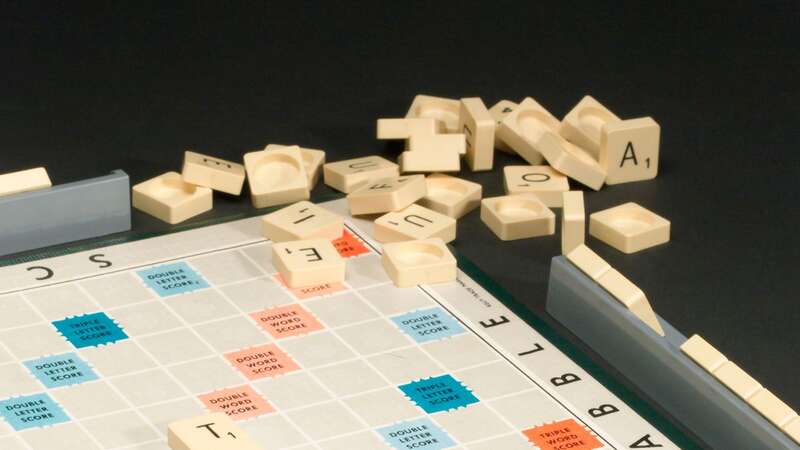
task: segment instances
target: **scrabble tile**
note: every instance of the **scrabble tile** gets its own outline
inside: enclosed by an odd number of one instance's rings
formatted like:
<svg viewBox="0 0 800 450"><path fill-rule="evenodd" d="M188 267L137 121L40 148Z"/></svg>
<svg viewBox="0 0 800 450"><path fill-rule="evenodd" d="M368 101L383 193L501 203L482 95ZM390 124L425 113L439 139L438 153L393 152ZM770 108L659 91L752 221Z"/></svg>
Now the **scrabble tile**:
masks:
<svg viewBox="0 0 800 450"><path fill-rule="evenodd" d="M281 274L289 287L293 288L326 283L340 282L344 281L345 273L345 262L329 239L311 239L307 240L290 241L272 244L272 261L276 268Z"/></svg>
<svg viewBox="0 0 800 450"><path fill-rule="evenodd" d="M800 417L795 417L794 419L790 420L787 424L783 426L782 430L791 438L797 443L800 444Z"/></svg>
<svg viewBox="0 0 800 450"><path fill-rule="evenodd" d="M182 171L183 180L188 183L218 191L234 195L240 195L245 179L245 169L243 165L201 154L190 151L186 151L184 155L184 161Z"/></svg>
<svg viewBox="0 0 800 450"><path fill-rule="evenodd" d="M517 195L486 198L481 201L481 208L480 219L502 240L513 240L555 234L555 215L546 205L534 195L526 194Z"/></svg>
<svg viewBox="0 0 800 450"><path fill-rule="evenodd" d="M583 243L585 239L585 221L586 223L583 191L569 191L563 193L561 240L562 244L562 254L567 254Z"/></svg>
<svg viewBox="0 0 800 450"><path fill-rule="evenodd" d="M595 280L629 310L636 316L646 324L654 331L661 336L665 335L658 319L643 291L634 284L615 269L610 268L602 275Z"/></svg>
<svg viewBox="0 0 800 450"><path fill-rule="evenodd" d="M567 141L557 133L547 131L541 134L537 144L537 148L545 159L553 168L567 176L595 190L599 190L603 186L606 176L606 171L591 155L581 148Z"/></svg>
<svg viewBox="0 0 800 450"><path fill-rule="evenodd" d="M536 144L544 132L556 132L560 126L560 122L542 106L533 99L529 97L523 100L513 111L509 112L497 128L497 133L504 142L531 165L540 165L543 161L543 157Z"/></svg>
<svg viewBox="0 0 800 450"><path fill-rule="evenodd" d="M461 98L458 130L464 134L466 142L466 154L465 159L471 170L478 171L491 170L493 166L494 149L495 121L480 98Z"/></svg>
<svg viewBox="0 0 800 450"><path fill-rule="evenodd" d="M632 253L668 242L670 238L670 222L635 203L631 202L622 205L590 214L589 234L598 239L625 253Z"/></svg>
<svg viewBox="0 0 800 450"><path fill-rule="evenodd" d="M565 116L560 125L559 132L565 139L587 151L596 160L599 156L599 151L601 143L601 130L604 124L621 121L620 119L595 99L587 95Z"/></svg>
<svg viewBox="0 0 800 450"><path fill-rule="evenodd" d="M333 240L342 236L344 230L342 217L308 201L302 201L263 216L262 221L262 231L264 236L274 242L280 242L318 238Z"/></svg>
<svg viewBox="0 0 800 450"><path fill-rule="evenodd" d="M403 209L425 196L428 191L424 175L411 175L374 180L349 194L347 198L351 215L357 215L381 213Z"/></svg>
<svg viewBox="0 0 800 450"><path fill-rule="evenodd" d="M170 423L168 427L168 445L173 450L261 450L260 446L255 443L245 431L239 428L227 414L219 412L204 415Z"/></svg>
<svg viewBox="0 0 800 450"><path fill-rule="evenodd" d="M482 186L478 183L442 174L433 174L426 177L427 195L417 203L422 206L453 218L458 219L479 206L482 195Z"/></svg>
<svg viewBox="0 0 800 450"><path fill-rule="evenodd" d="M770 391L766 389L763 389L748 399L748 403L772 423L779 428L783 427L791 421L798 417L797 413L793 410Z"/></svg>
<svg viewBox="0 0 800 450"><path fill-rule="evenodd" d="M694 335L686 341L680 347L681 351L691 358L695 362L708 372L712 373L722 366L726 362L728 361L724 354L720 352L699 335Z"/></svg>
<svg viewBox="0 0 800 450"><path fill-rule="evenodd" d="M611 266L583 243L564 256L571 262L588 276L596 281L609 270L611 269Z"/></svg>
<svg viewBox="0 0 800 450"><path fill-rule="evenodd" d="M442 150L433 152L421 151L408 151L402 152L399 158L399 162L402 172L406 173L411 172L458 172L460 169L460 154L453 150L442 149ZM414 137L411 138L413 143Z"/></svg>
<svg viewBox="0 0 800 450"><path fill-rule="evenodd" d="M660 126L650 117L641 118L608 123L603 126L601 134L601 143L599 153L599 163L607 172L606 183L610 185L652 179L656 177L658 172L659 160Z"/></svg>
<svg viewBox="0 0 800 450"><path fill-rule="evenodd" d="M0 197L19 193L33 191L47 188L53 186L45 168L37 168L13 172L0 175Z"/></svg>
<svg viewBox="0 0 800 450"><path fill-rule="evenodd" d="M569 183L567 177L549 166L543 165L537 166L506 166L503 168L505 189L507 194L511 195L522 194L535 194L547 207L561 207L563 200L563 193L569 190Z"/></svg>
<svg viewBox="0 0 800 450"><path fill-rule="evenodd" d="M409 287L421 284L431 284L452 281L456 279L457 273L457 266L455 258L442 240L438 238L423 239L384 244L381 262L387 273L397 287Z"/></svg>
<svg viewBox="0 0 800 450"><path fill-rule="evenodd" d="M467 151L467 143L465 134L453 133L455 134L417 134L411 135L408 141L408 146L407 151L415 151L424 152L428 154L449 153L454 152L460 155L465 155Z"/></svg>
<svg viewBox="0 0 800 450"><path fill-rule="evenodd" d="M424 95L417 95L414 99L407 113L406 118L433 118L442 123L447 133L454 133L458 131L458 127L460 104L458 100Z"/></svg>
<svg viewBox="0 0 800 450"><path fill-rule="evenodd" d="M444 131L443 123L433 118L384 118L377 121L377 139L381 140L400 139L408 139L413 135L430 135L437 134Z"/></svg>
<svg viewBox="0 0 800 450"><path fill-rule="evenodd" d="M400 211L387 213L375 220L374 231L375 239L382 243L426 239L436 237L440 238L445 242L450 242L456 238L456 220L448 216L418 205L414 204Z"/></svg>
<svg viewBox="0 0 800 450"><path fill-rule="evenodd" d="M304 200L309 198L308 179L299 146L288 146L268 145L265 150L247 153L243 155L250 188L252 204L256 208L262 208Z"/></svg>
<svg viewBox="0 0 800 450"><path fill-rule="evenodd" d="M718 380L741 398L747 400L758 392L762 390L762 386L746 372L737 365L731 361L726 361L712 373Z"/></svg>
<svg viewBox="0 0 800 450"><path fill-rule="evenodd" d="M504 118L518 106L518 104L509 100L501 100L489 109L489 112L495 121L496 130ZM495 149L512 154L516 154L512 148L505 143L497 132L495 132Z"/></svg>
<svg viewBox="0 0 800 450"><path fill-rule="evenodd" d="M324 180L325 184L344 193L349 193L364 184L372 180L399 176L398 165L378 156L368 156L358 158L328 163L323 166Z"/></svg>
<svg viewBox="0 0 800 450"><path fill-rule="evenodd" d="M300 150L302 159L307 176L309 190L312 190L318 182L322 172L322 168L325 163L326 155L324 150L304 148L301 147Z"/></svg>
<svg viewBox="0 0 800 450"><path fill-rule="evenodd" d="M180 174L173 172L169 172L136 185L132 189L132 203L133 207L142 211L170 224L176 224L212 209L213 205L212 190L208 188L193 185L185 182Z"/></svg>

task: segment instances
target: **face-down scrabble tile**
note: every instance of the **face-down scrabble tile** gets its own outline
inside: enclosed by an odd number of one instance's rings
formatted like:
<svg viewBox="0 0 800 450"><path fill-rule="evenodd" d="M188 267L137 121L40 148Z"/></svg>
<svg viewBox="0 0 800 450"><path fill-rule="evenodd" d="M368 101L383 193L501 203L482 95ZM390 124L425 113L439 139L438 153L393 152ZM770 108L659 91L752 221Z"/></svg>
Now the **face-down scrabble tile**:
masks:
<svg viewBox="0 0 800 450"><path fill-rule="evenodd" d="M207 211L211 210L213 206L213 198L211 189L190 184L185 182L180 174L173 172L169 172L136 185L132 189L132 203L133 207L170 224L176 224Z"/></svg>
<svg viewBox="0 0 800 450"><path fill-rule="evenodd" d="M344 193L349 193L372 180L399 176L399 172L398 165L379 156L367 156L348 160L344 160L328 163L323 166L324 180L325 184Z"/></svg>
<svg viewBox="0 0 800 450"><path fill-rule="evenodd" d="M261 208L304 200L309 198L309 192L308 179L299 146L288 146L270 145L264 150L244 154L244 160L250 188L253 207Z"/></svg>
<svg viewBox="0 0 800 450"><path fill-rule="evenodd" d="M619 272L611 267L603 274L596 281L638 318L647 325L655 332L661 336L665 335L658 319L643 291Z"/></svg>
<svg viewBox="0 0 800 450"><path fill-rule="evenodd" d="M184 160L182 172L183 179L188 183L209 188L213 190L223 192L234 195L240 195L245 179L245 168L243 165L190 151L186 151L184 155Z"/></svg>
<svg viewBox="0 0 800 450"><path fill-rule="evenodd" d="M382 264L387 273L397 287L409 287L421 284L429 284L446 282L455 280L457 275L457 266L455 258L442 240L437 238L418 240L390 243L383 246Z"/></svg>
<svg viewBox="0 0 800 450"><path fill-rule="evenodd" d="M276 268L281 274L289 287L295 288L325 283L342 282L345 276L345 260L340 255L329 239L311 239L307 240L291 241L272 244L272 261Z"/></svg>
<svg viewBox="0 0 800 450"><path fill-rule="evenodd" d="M402 152L398 160L402 172L456 172L460 170L461 154L466 149L464 135L458 134L445 135L425 136L418 135L412 136L409 142L409 151Z"/></svg>
<svg viewBox="0 0 800 450"><path fill-rule="evenodd" d="M607 172L606 183L610 185L651 179L657 177L659 161L660 125L649 117L606 123L602 128L599 155L599 163Z"/></svg>
<svg viewBox="0 0 800 450"><path fill-rule="evenodd" d="M546 131L539 136L536 146L544 158L553 168L567 176L595 190L599 190L603 186L606 176L605 170L591 155L581 148L567 141L561 136L554 132Z"/></svg>
<svg viewBox="0 0 800 450"><path fill-rule="evenodd" d="M562 242L562 254L567 254L585 242L585 221L586 223L583 191L569 191L563 193L561 240Z"/></svg>
<svg viewBox="0 0 800 450"><path fill-rule="evenodd" d="M463 98L460 103L459 128L460 132L464 134L466 143L466 154L465 159L471 170L478 171L491 170L493 166L494 150L495 121L483 102L480 98Z"/></svg>
<svg viewBox="0 0 800 450"><path fill-rule="evenodd" d="M377 124L377 139L381 140L402 139L408 139L413 135L430 135L437 134L444 131L443 123L433 118L427 118L388 118L378 119Z"/></svg>
<svg viewBox="0 0 800 450"><path fill-rule="evenodd" d="M340 238L343 233L343 218L319 206L307 201L301 201L264 216L262 220L262 231L264 236L274 242L281 242L317 238L322 238L331 240Z"/></svg>
<svg viewBox="0 0 800 450"><path fill-rule="evenodd" d="M357 215L381 213L400 210L409 206L426 195L427 191L427 184L423 175L411 175L374 180L349 194L347 198L351 215Z"/></svg>
<svg viewBox="0 0 800 450"><path fill-rule="evenodd" d="M800 444L800 416L790 420L787 424L782 427L782 430L791 438L797 443Z"/></svg>
<svg viewBox="0 0 800 450"><path fill-rule="evenodd" d="M779 428L783 428L793 420L798 417L798 414L775 395L767 389L763 389L747 400L750 405L772 423Z"/></svg>
<svg viewBox="0 0 800 450"><path fill-rule="evenodd" d="M482 186L474 182L442 174L433 174L426 177L427 195L417 203L422 206L453 218L458 219L479 206L482 195Z"/></svg>
<svg viewBox="0 0 800 450"><path fill-rule="evenodd" d="M260 446L243 430L236 426L231 418L225 413L218 412L169 423L168 428L168 445L173 450L261 450Z"/></svg>
<svg viewBox="0 0 800 450"><path fill-rule="evenodd" d="M506 193L510 195L523 194L535 194L547 207L561 207L563 199L563 192L569 191L569 183L567 177L549 166L540 165L538 166L505 166L503 170L504 174L504 181Z"/></svg>
<svg viewBox="0 0 800 450"><path fill-rule="evenodd" d="M596 281L612 267L609 264L584 244L580 244L570 252L565 255L566 258L594 281Z"/></svg>
<svg viewBox="0 0 800 450"><path fill-rule="evenodd" d="M762 390L762 386L746 372L737 365L731 361L727 361L713 371L713 374L718 380L741 398L745 400L749 399L758 392Z"/></svg>
<svg viewBox="0 0 800 450"><path fill-rule="evenodd" d="M593 158L598 159L601 142L601 131L604 124L620 121L620 119L595 99L587 95L565 116L560 125L559 134L572 143L586 150Z"/></svg>
<svg viewBox="0 0 800 450"><path fill-rule="evenodd" d="M497 128L497 133L504 142L531 165L540 165L543 161L543 157L537 146L541 135L546 132L556 132L561 124L553 115L533 99L529 97L523 100L513 111L509 112Z"/></svg>
<svg viewBox="0 0 800 450"><path fill-rule="evenodd" d="M414 99L406 115L406 118L433 118L442 123L447 133L453 133L458 132L458 127L460 104L458 100L424 95L417 95Z"/></svg>
<svg viewBox="0 0 800 450"><path fill-rule="evenodd" d="M710 373L713 373L729 360L719 351L699 335L694 335L682 344L680 350L688 356L705 370Z"/></svg>
<svg viewBox="0 0 800 450"><path fill-rule="evenodd" d="M589 234L598 239L625 253L632 253L668 242L670 238L670 222L635 203L631 202L622 205L590 214Z"/></svg>
<svg viewBox="0 0 800 450"><path fill-rule="evenodd" d="M456 153L459 155L465 155L467 151L467 143L465 134L455 133L450 134L414 134L409 137L406 151L411 151L422 152L432 156L441 153Z"/></svg>
<svg viewBox="0 0 800 450"><path fill-rule="evenodd" d="M505 117L515 109L519 104L509 100L501 100L489 109L489 112L495 121L496 130ZM509 145L504 142L497 131L495 133L495 141L494 145L495 149L512 154L516 153Z"/></svg>
<svg viewBox="0 0 800 450"><path fill-rule="evenodd" d="M456 220L448 216L418 205L413 204L401 211L387 213L376 220L374 226L375 239L382 243L425 239L437 237L448 243L456 238Z"/></svg>
<svg viewBox="0 0 800 450"><path fill-rule="evenodd" d="M502 241L514 240L555 234L555 215L537 196L529 194L521 194L519 195L505 196L486 198L481 201L481 219Z"/></svg>
<svg viewBox="0 0 800 450"><path fill-rule="evenodd" d="M24 192L28 192L47 188L53 186L45 168L40 167L32 169L8 173L0 175L0 197Z"/></svg>

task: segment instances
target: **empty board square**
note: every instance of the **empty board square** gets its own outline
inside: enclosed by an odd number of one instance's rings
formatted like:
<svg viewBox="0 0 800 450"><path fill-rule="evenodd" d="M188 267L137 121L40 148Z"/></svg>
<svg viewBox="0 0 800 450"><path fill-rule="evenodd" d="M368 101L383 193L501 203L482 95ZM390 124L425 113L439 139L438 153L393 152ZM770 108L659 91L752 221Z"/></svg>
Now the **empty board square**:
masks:
<svg viewBox="0 0 800 450"><path fill-rule="evenodd" d="M306 368L335 363L355 357L356 355L344 345L344 343L335 336L329 332L320 332L310 335L295 338L283 340L280 345L302 366Z"/></svg>
<svg viewBox="0 0 800 450"><path fill-rule="evenodd" d="M134 406L141 406L168 401L186 395L186 394L178 383L163 369L159 368L113 378L111 382L122 395L128 399Z"/></svg>
<svg viewBox="0 0 800 450"><path fill-rule="evenodd" d="M398 386L400 390L405 394L408 399L429 414L452 410L473 404L479 401L466 385L447 373L446 375L422 379Z"/></svg>
<svg viewBox="0 0 800 450"><path fill-rule="evenodd" d="M305 335L323 329L323 325L308 311L298 304L294 304L270 309L251 314L251 317L258 325L262 329L275 339L281 339L293 336Z"/></svg>
<svg viewBox="0 0 800 450"><path fill-rule="evenodd" d="M245 348L266 344L270 339L249 320L243 317L235 317L219 321L211 322L193 327L203 340L209 344L219 353L223 353Z"/></svg>
<svg viewBox="0 0 800 450"><path fill-rule="evenodd" d="M276 414L274 414L240 423L239 426L249 434L252 439L261 445L263 445L265 449L293 447L307 442L307 440L299 430L284 417Z"/></svg>
<svg viewBox="0 0 800 450"><path fill-rule="evenodd" d="M162 365L169 365L210 356L213 352L211 348L189 329L179 329L149 336L138 339L138 343Z"/></svg>
<svg viewBox="0 0 800 450"><path fill-rule="evenodd" d="M250 385L242 385L218 390L198 396L210 412L219 412L224 413L229 417L235 421L242 421L265 415L275 411L274 407L259 393L254 390Z"/></svg>
<svg viewBox="0 0 800 450"><path fill-rule="evenodd" d="M521 433L513 433L500 437L468 445L467 448L470 450L495 450L499 449L508 450L529 450L532 448L530 443Z"/></svg>
<svg viewBox="0 0 800 450"><path fill-rule="evenodd" d="M41 386L32 375L29 374L21 364L15 363L0 365L0 380L3 380L0 384L0 398L4 398L24 394L32 394L41 390Z"/></svg>
<svg viewBox="0 0 800 450"><path fill-rule="evenodd" d="M204 289L210 286L203 276L185 262L178 262L176 263L165 264L137 271L136 273L148 287L161 297L168 297Z"/></svg>
<svg viewBox="0 0 800 450"><path fill-rule="evenodd" d="M348 262L346 277L347 284L356 289L387 283L391 281L383 268L379 255L371 254L358 258L354 258Z"/></svg>
<svg viewBox="0 0 800 450"><path fill-rule="evenodd" d="M320 440L356 431L362 428L360 421L342 405L337 402L329 402L312 406L287 412L287 416L303 430L313 439Z"/></svg>
<svg viewBox="0 0 800 450"><path fill-rule="evenodd" d="M246 313L249 312L259 311L273 307L287 304L295 301L284 290L281 286L271 279L265 278L259 278L239 283L225 286L221 288L222 293L237 307Z"/></svg>
<svg viewBox="0 0 800 450"><path fill-rule="evenodd" d="M0 331L7 328L18 327L37 323L43 320L25 300L21 295L5 295L0 297Z"/></svg>
<svg viewBox="0 0 800 450"><path fill-rule="evenodd" d="M181 323L177 316L170 311L164 303L157 301L146 302L114 309L109 311L111 315L129 335L134 336L161 332L180 327Z"/></svg>
<svg viewBox="0 0 800 450"><path fill-rule="evenodd" d="M570 415L556 403L556 401L543 392L536 390L532 390L519 394L505 397L489 402L490 406L507 420L516 428L520 429L527 428L563 419Z"/></svg>
<svg viewBox="0 0 800 450"><path fill-rule="evenodd" d="M116 343L112 346L106 346L91 348L87 348L80 350L80 354L86 359L95 370L104 376L109 377L143 370L154 367L156 365L155 361L142 350L134 341L129 340Z"/></svg>
<svg viewBox="0 0 800 450"><path fill-rule="evenodd" d="M4 347L0 346L0 364L3 364L9 362L14 361L14 358Z"/></svg>
<svg viewBox="0 0 800 450"><path fill-rule="evenodd" d="M461 408L436 415L436 421L452 436L461 442L469 442L484 439L490 436L500 435L511 431L510 427L496 414L483 404L476 404L465 408Z"/></svg>
<svg viewBox="0 0 800 450"><path fill-rule="evenodd" d="M484 399L488 399L510 394L518 391L522 391L534 387L534 383L523 375L519 370L503 361L492 363L460 371L453 374L457 377L471 389L478 396Z"/></svg>
<svg viewBox="0 0 800 450"><path fill-rule="evenodd" d="M140 408L139 410L149 423L159 430L167 430L168 425L173 422L191 417L198 416L206 413L206 410L195 397L174 400L156 404L152 406Z"/></svg>
<svg viewBox="0 0 800 450"><path fill-rule="evenodd" d="M420 310L393 317L392 320L403 332L412 338L417 342L422 343L442 339L467 332L456 319L440 307L430 308L431 309Z"/></svg>
<svg viewBox="0 0 800 450"><path fill-rule="evenodd" d="M313 371L314 375L318 378L320 382L338 396L346 396L386 386L387 382L378 373L362 360L355 360L320 368Z"/></svg>
<svg viewBox="0 0 800 450"><path fill-rule="evenodd" d="M294 372L278 377L260 380L253 383L256 388L264 394L266 398L280 410L292 409L305 406L329 399L331 397L327 390L316 381L309 373L303 372Z"/></svg>
<svg viewBox="0 0 800 450"><path fill-rule="evenodd" d="M241 384L244 380L233 368L220 358L215 357L206 359L179 364L168 369L178 380L184 386L191 392L197 394L211 391L233 385Z"/></svg>
<svg viewBox="0 0 800 450"><path fill-rule="evenodd" d="M150 424L146 423L140 416L133 412L129 411L85 420L82 423L89 433L106 448L111 448L134 445L134 444L143 443L156 439L160 437Z"/></svg>
<svg viewBox="0 0 800 450"><path fill-rule="evenodd" d="M486 344L474 335L465 333L451 338L426 343L422 346L428 353L440 363L450 370L456 370L467 367L485 363L500 358L498 354L490 349Z"/></svg>
<svg viewBox="0 0 800 450"><path fill-rule="evenodd" d="M90 366L75 353L66 353L37 359L25 361L24 364L28 369L43 385L49 389L92 381L97 379L97 376Z"/></svg>
<svg viewBox="0 0 800 450"><path fill-rule="evenodd" d="M423 411L414 405L405 398L402 392L395 388L389 388L365 393L350 397L343 401L371 427L375 427L410 419L420 415Z"/></svg>
<svg viewBox="0 0 800 450"><path fill-rule="evenodd" d="M408 348L395 350L385 353L376 355L368 358L368 361L387 378L393 383L398 384L429 377L435 376L440 374L441 370L432 359L417 348Z"/></svg>
<svg viewBox="0 0 800 450"><path fill-rule="evenodd" d="M366 303L353 293L346 292L335 296L312 300L303 303L316 317L329 327L338 327L375 318L377 317L377 313Z"/></svg>
<svg viewBox="0 0 800 450"><path fill-rule="evenodd" d="M33 307L37 309L46 319L51 321L88 313L95 311L97 307L93 301L74 284L67 284L58 286L51 288L28 291L24 295Z"/></svg>
<svg viewBox="0 0 800 450"><path fill-rule="evenodd" d="M272 256L271 245L265 244L258 244L250 246L241 249L241 252L247 256L253 262L266 274L271 274L277 271L272 263Z"/></svg>
<svg viewBox="0 0 800 450"><path fill-rule="evenodd" d="M154 297L154 294L147 290L143 282L132 274L127 272L108 276L96 277L78 282L98 304L105 308L112 308L129 304L136 303L148 300Z"/></svg>
<svg viewBox="0 0 800 450"><path fill-rule="evenodd" d="M391 448L374 433L369 431L365 431L359 433L337 438L330 439L321 443L326 450L340 450L363 449L378 450L385 449L389 450Z"/></svg>
<svg viewBox="0 0 800 450"><path fill-rule="evenodd" d="M52 322L61 335L76 348L80 349L83 348L109 344L128 339L127 335L115 321L105 313L98 312Z"/></svg>
<svg viewBox="0 0 800 450"><path fill-rule="evenodd" d="M39 324L32 326L14 329L0 332L0 340L15 357L22 360L30 359L50 354L64 353L73 349L51 324Z"/></svg>
<svg viewBox="0 0 800 450"><path fill-rule="evenodd" d="M300 368L295 361L282 349L275 344L269 344L224 354L228 361L237 370L246 377L251 380L277 376L296 370Z"/></svg>
<svg viewBox="0 0 800 450"><path fill-rule="evenodd" d="M406 421L390 425L377 430L388 443L396 450L406 450L410 448L425 448L429 450L440 450L454 447L456 444L450 436L439 426L432 422L430 418L425 417L420 419Z"/></svg>
<svg viewBox="0 0 800 450"><path fill-rule="evenodd" d="M217 286L251 279L262 275L262 272L242 253L237 250L218 253L196 258L190 261L193 266L212 284Z"/></svg>
<svg viewBox="0 0 800 450"><path fill-rule="evenodd" d="M372 321L349 326L336 330L337 334L358 353L362 355L367 355L384 352L396 348L409 346L413 343L405 336L393 325L388 321L384 319L380 319Z"/></svg>
<svg viewBox="0 0 800 450"><path fill-rule="evenodd" d="M31 395L16 397L0 401L0 418L2 418L17 431L34 428L50 426L69 421L69 417L64 413L63 408L59 405L46 393L39 393Z"/></svg>
<svg viewBox="0 0 800 450"><path fill-rule="evenodd" d="M434 301L419 289L398 288L393 285L383 285L381 286L364 289L359 292L377 309L382 313L386 315L393 315L427 307L434 305Z"/></svg>
<svg viewBox="0 0 800 450"><path fill-rule="evenodd" d="M217 292L213 290L204 290L175 297L168 300L168 304L178 315L191 324L215 320L238 314L238 311L224 298Z"/></svg>
<svg viewBox="0 0 800 450"><path fill-rule="evenodd" d="M29 450L29 447L22 443L17 437L13 436L7 437L0 437L0 447L4 450ZM87 449L95 449L98 447L90 447L90 445ZM84 446L79 449L83 450ZM39 450L34 447L33 448L35 450Z"/></svg>
<svg viewBox="0 0 800 450"><path fill-rule="evenodd" d="M58 450L93 450L101 448L95 442L87 433L74 423L66 423L51 427L32 430L22 433L22 437L32 450L53 450L54 443L58 443ZM5 446L2 450L7 450Z"/></svg>
<svg viewBox="0 0 800 450"><path fill-rule="evenodd" d="M69 414L74 418L79 419L128 409L128 405L105 381L95 381L52 391L51 394L54 398L65 410Z"/></svg>

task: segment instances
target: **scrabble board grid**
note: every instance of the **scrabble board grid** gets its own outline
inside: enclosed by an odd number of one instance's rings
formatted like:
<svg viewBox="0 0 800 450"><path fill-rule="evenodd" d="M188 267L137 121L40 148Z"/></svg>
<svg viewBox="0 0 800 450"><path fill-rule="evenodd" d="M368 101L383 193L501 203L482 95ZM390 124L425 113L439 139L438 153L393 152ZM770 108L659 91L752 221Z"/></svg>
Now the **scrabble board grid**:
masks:
<svg viewBox="0 0 800 450"><path fill-rule="evenodd" d="M0 278L7 281L0 292L0 406L25 403L48 408L52 418L30 419L36 426L15 423L13 414L0 412L0 448L33 450L59 448L165 450L166 423L222 406L237 409L231 415L266 448L401 448L423 434L433 442L422 448L533 448L530 436L568 419L570 428L600 446L583 448L628 448L644 436L666 448L679 448L589 374L463 271L456 282L408 289L396 289L383 274L379 259L379 246L368 237L370 223L350 218L351 245L365 251L349 258L347 283L313 292L285 288L269 262L268 244L258 233L258 219L247 219L157 238L0 269ZM147 284L146 273L164 273L165 267L188 276L189 287L173 286L173 293L160 292L163 286ZM76 317L103 327L100 336L70 334L81 326ZM246 365L247 360L279 365L267 377ZM278 312L293 321L295 330L269 324ZM590 412L606 405L620 411L595 417ZM44 372L68 366L62 381ZM325 206L343 214L347 205L342 200ZM446 391L454 398L427 398ZM581 381L557 384L571 377Z"/></svg>

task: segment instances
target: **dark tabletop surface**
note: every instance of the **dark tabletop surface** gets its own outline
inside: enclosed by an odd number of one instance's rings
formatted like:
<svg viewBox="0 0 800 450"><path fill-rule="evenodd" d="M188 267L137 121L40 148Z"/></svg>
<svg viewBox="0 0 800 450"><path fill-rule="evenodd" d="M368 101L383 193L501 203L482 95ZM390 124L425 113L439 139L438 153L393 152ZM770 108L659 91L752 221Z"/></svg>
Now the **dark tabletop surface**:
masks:
<svg viewBox="0 0 800 450"><path fill-rule="evenodd" d="M537 2L395 3L390 7L321 5L300 2L252 3L247 6L219 5L133 7L116 5L34 4L4 8L0 18L0 173L44 165L56 184L96 176L118 168L127 171L135 183L179 167L186 148L234 160L271 142L325 149L329 161L377 153L394 160L402 145L374 140L376 118L403 116L416 93L453 97L481 96L486 103L532 96L559 118L588 93L623 118L652 115L662 126L661 172L657 180L608 187L586 195L588 213L633 200L672 220L671 243L632 255L623 254L589 237L588 244L646 292L656 311L685 334L699 333L792 406L800 410L800 299L798 295L800 151L798 147L800 11L797 2L774 3L746 9L729 2L722 8L672 3L669 9L646 4L626 8L615 2L568 6ZM561 251L558 237L500 242L473 213L459 221L455 247L530 308L543 314L550 258ZM492 172L460 174L483 184L485 196L502 195L502 166L524 161L499 152ZM214 210L194 220L252 210L248 199L216 194ZM167 227L136 211L133 230L159 230ZM333 191L322 184L313 192L316 198Z"/></svg>

